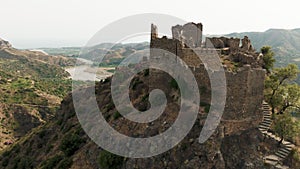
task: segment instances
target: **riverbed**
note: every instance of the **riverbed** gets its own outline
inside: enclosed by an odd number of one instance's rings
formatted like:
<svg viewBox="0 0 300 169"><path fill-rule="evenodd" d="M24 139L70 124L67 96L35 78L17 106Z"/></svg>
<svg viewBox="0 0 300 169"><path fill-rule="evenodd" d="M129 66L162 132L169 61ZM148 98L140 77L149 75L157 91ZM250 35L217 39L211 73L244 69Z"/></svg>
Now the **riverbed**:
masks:
<svg viewBox="0 0 300 169"><path fill-rule="evenodd" d="M86 81L98 81L106 78L113 75L113 73L107 71L110 70L114 70L114 68L102 67L96 67L92 65L93 63L92 61L85 59L81 58L77 58L78 61L85 63L85 64L73 67L66 68L65 70L70 73L71 77L73 80Z"/></svg>

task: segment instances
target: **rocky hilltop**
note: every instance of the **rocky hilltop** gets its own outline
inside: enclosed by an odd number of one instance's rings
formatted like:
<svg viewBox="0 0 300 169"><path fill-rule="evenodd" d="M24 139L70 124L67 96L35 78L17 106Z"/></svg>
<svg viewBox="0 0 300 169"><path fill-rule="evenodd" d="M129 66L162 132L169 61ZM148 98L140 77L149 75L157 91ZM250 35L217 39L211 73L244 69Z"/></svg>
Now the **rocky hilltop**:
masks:
<svg viewBox="0 0 300 169"><path fill-rule="evenodd" d="M201 98L200 107L196 121L190 133L177 145L173 149L154 157L141 159L125 158L109 153L98 146L86 135L77 119L72 95L78 95L81 109L93 99L87 94L95 89L96 99L98 106L107 122L117 131L128 136L142 138L154 136L163 132L170 128L177 118L181 103L181 90L171 76L164 72L153 69L144 70L135 76L130 83L129 92L131 102L134 107L142 112L152 107L149 102L149 94L152 89L160 89L165 93L167 100L166 108L160 117L151 123L136 123L122 117L115 107L111 92L111 77L98 83L94 86L80 88L74 91L64 98L59 109L51 120L44 125L37 128L1 153L0 163L3 168L78 168L94 169L99 168L106 169L126 168L130 169L139 168L161 168L172 169L176 168L187 169L234 169L238 168L253 169L275 168L271 165L265 164L264 157L275 152L279 148L274 140L266 137L258 128L263 121L263 95L265 71L263 68L264 64L261 54L253 49L249 38L238 39L232 38L212 38L202 43L202 34L198 34L203 30L202 24L189 23L185 25L178 25L172 28L173 38L158 37L157 27L152 24L150 47L164 49L163 53L157 53L151 51L149 59L156 59L157 54L161 56L167 56L169 52L176 55L176 61L182 59L187 65L186 69L191 69L198 83L199 93ZM209 73L216 74L220 73L220 69L206 69L207 65L197 56L209 58L215 53L220 57L221 65L226 77L227 88L226 102L223 115L218 126L211 137L201 145L198 138L209 114L209 110L219 103L210 103L212 99L211 92L214 85L218 87L219 84L210 84ZM295 169L300 164L292 158L288 158L292 160L283 161L284 165ZM129 69L121 68L116 71L125 72ZM130 66L135 67L141 66L143 62ZM225 88L217 88L217 92L221 92ZM94 118L86 120L93 122ZM165 58L160 58L162 62Z"/></svg>
<svg viewBox="0 0 300 169"><path fill-rule="evenodd" d="M14 58L24 58L28 59L45 63L60 66L72 66L76 64L76 59L62 56L57 56L49 55L45 53L39 51L21 50L13 48L13 46L7 41L0 39L0 53L1 58L7 58L5 59Z"/></svg>

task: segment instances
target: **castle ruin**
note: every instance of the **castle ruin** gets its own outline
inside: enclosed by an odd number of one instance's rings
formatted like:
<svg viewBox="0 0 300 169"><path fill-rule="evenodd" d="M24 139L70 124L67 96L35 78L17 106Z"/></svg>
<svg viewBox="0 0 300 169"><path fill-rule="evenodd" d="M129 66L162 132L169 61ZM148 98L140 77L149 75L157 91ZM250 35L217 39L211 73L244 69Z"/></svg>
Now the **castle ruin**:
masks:
<svg viewBox="0 0 300 169"><path fill-rule="evenodd" d="M200 23L188 23L184 25L177 25L172 27L172 39L165 36L161 37L158 37L158 26L151 24L151 37L150 48L162 49L176 55L179 58L184 61L193 73L197 81L200 92L201 102L210 103L211 95L211 86L209 77L207 67L201 60L198 55L205 56L206 58L213 57L217 53L222 63L226 78L227 89L226 103L222 119L222 123L225 129L225 134L240 131L244 128L246 128L258 126L262 119L262 114L260 110L263 99L264 82L265 76L265 71L262 67L264 64L261 54L255 51L248 37L245 36L242 40L238 38L218 37L207 37L204 43L202 42L203 36L203 25ZM156 59L155 56L159 55L163 56L166 54L151 52L150 53L150 59ZM238 125L233 125L233 121L240 124ZM213 71L213 73L218 73L218 71ZM218 89L222 91L226 89Z"/></svg>

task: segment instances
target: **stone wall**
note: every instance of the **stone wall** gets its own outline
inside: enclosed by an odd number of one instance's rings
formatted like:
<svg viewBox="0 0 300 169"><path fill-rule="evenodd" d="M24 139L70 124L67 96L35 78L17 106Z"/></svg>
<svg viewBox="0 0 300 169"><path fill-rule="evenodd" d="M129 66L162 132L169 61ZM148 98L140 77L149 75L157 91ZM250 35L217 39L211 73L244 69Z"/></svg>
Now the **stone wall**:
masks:
<svg viewBox="0 0 300 169"><path fill-rule="evenodd" d="M176 51L180 48L181 50L181 47L179 47L180 43L178 40L170 39L166 38L168 37L163 37L161 38L156 38L151 40L150 45L150 50L153 49L162 49L172 53L176 55L177 55L178 51ZM154 57L158 55L161 56L162 53L156 53L150 52L150 57Z"/></svg>
<svg viewBox="0 0 300 169"><path fill-rule="evenodd" d="M151 24L151 41L154 39L158 38L158 33L157 26L153 24Z"/></svg>
<svg viewBox="0 0 300 169"><path fill-rule="evenodd" d="M225 71L226 82L227 86L227 93L225 110L223 116L223 120L243 120L249 118L256 120L261 120L260 111L257 111L260 109L263 98L264 82L265 74L265 70L261 69L252 69L248 66L243 66L237 73ZM210 80L207 71L202 64L199 68L191 68L196 78L200 91L200 93L202 89L201 97L202 95L201 101L206 102L210 100L210 95L211 91ZM218 90L226 90L220 88ZM219 73L218 71L213 73Z"/></svg>
<svg viewBox="0 0 300 169"><path fill-rule="evenodd" d="M177 25L172 27L172 33L173 39L176 39L183 43L186 46L194 48L199 47L201 47L202 43L202 37L203 25L200 23L196 24L196 23L191 22L181 26L183 25Z"/></svg>
<svg viewBox="0 0 300 169"><path fill-rule="evenodd" d="M238 38L230 38L222 37L218 38L214 37L212 38L206 38L206 45L204 45L208 48L215 48L219 49L224 48L229 48L230 51L233 52L233 53L238 51L240 47L240 39Z"/></svg>
<svg viewBox="0 0 300 169"><path fill-rule="evenodd" d="M246 36L245 36L243 40L242 38L242 48L241 46L242 50L247 51L254 51L254 49L249 38Z"/></svg>
<svg viewBox="0 0 300 169"><path fill-rule="evenodd" d="M201 99L201 102L210 103L211 97L211 85L207 70L205 69L205 65L198 56L205 58L215 57L216 55L220 56L225 48L229 48L228 58L237 60L242 64L241 67L237 67L237 71L235 72L225 70L227 89L226 103L224 113L222 118L224 127L227 132L236 132L251 127L255 127L262 119L262 114L260 109L263 99L263 95L265 72L259 64L257 55L253 50L250 40L246 37L242 40L242 45L240 48L240 39L234 38L227 38L223 37L219 38L209 38L210 43L206 43L205 47L199 47L199 41L194 41L193 37L196 39L200 37L198 35L192 36L191 33L195 33L195 31L189 28L188 31L184 31L185 28L196 24L190 23L183 26L178 25L172 28L173 39L168 39L166 36L161 38L157 37L151 40L150 47L151 49L156 48L165 50L169 52L162 52L156 53L151 50L150 59L157 59L156 56L165 56L170 52L176 55L177 57L182 59L192 71L197 81ZM196 48L190 48L183 44L191 43ZM193 41L188 43L185 38L189 36ZM180 42L180 38L183 38L184 43ZM239 127L235 127L234 123L237 123ZM202 32L202 24L197 26L200 26ZM224 89L220 88L217 90L226 90ZM221 73L216 71L213 73ZM213 47L218 49L211 48Z"/></svg>

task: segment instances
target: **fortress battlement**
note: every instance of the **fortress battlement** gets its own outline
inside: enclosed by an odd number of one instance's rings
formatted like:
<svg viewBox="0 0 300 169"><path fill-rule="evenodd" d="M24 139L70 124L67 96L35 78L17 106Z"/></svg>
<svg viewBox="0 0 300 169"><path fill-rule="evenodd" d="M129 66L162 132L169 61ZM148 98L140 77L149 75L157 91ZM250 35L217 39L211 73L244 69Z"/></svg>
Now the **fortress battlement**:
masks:
<svg viewBox="0 0 300 169"><path fill-rule="evenodd" d="M172 53L184 60L188 66L195 67L199 67L202 62L199 58L199 55L208 57L218 55L226 67L228 67L229 63L239 65L238 67L243 67L243 65L249 65L253 68L262 68L264 63L262 57L260 53L256 52L251 43L250 39L246 36L242 39L237 38L219 37L206 37L205 42L202 41L203 37L203 25L200 23L195 23L191 22L184 25L177 25L172 27L172 39L165 36L162 37L158 37L158 27L152 23L151 28L151 37L150 48L153 49L153 48L162 49Z"/></svg>

